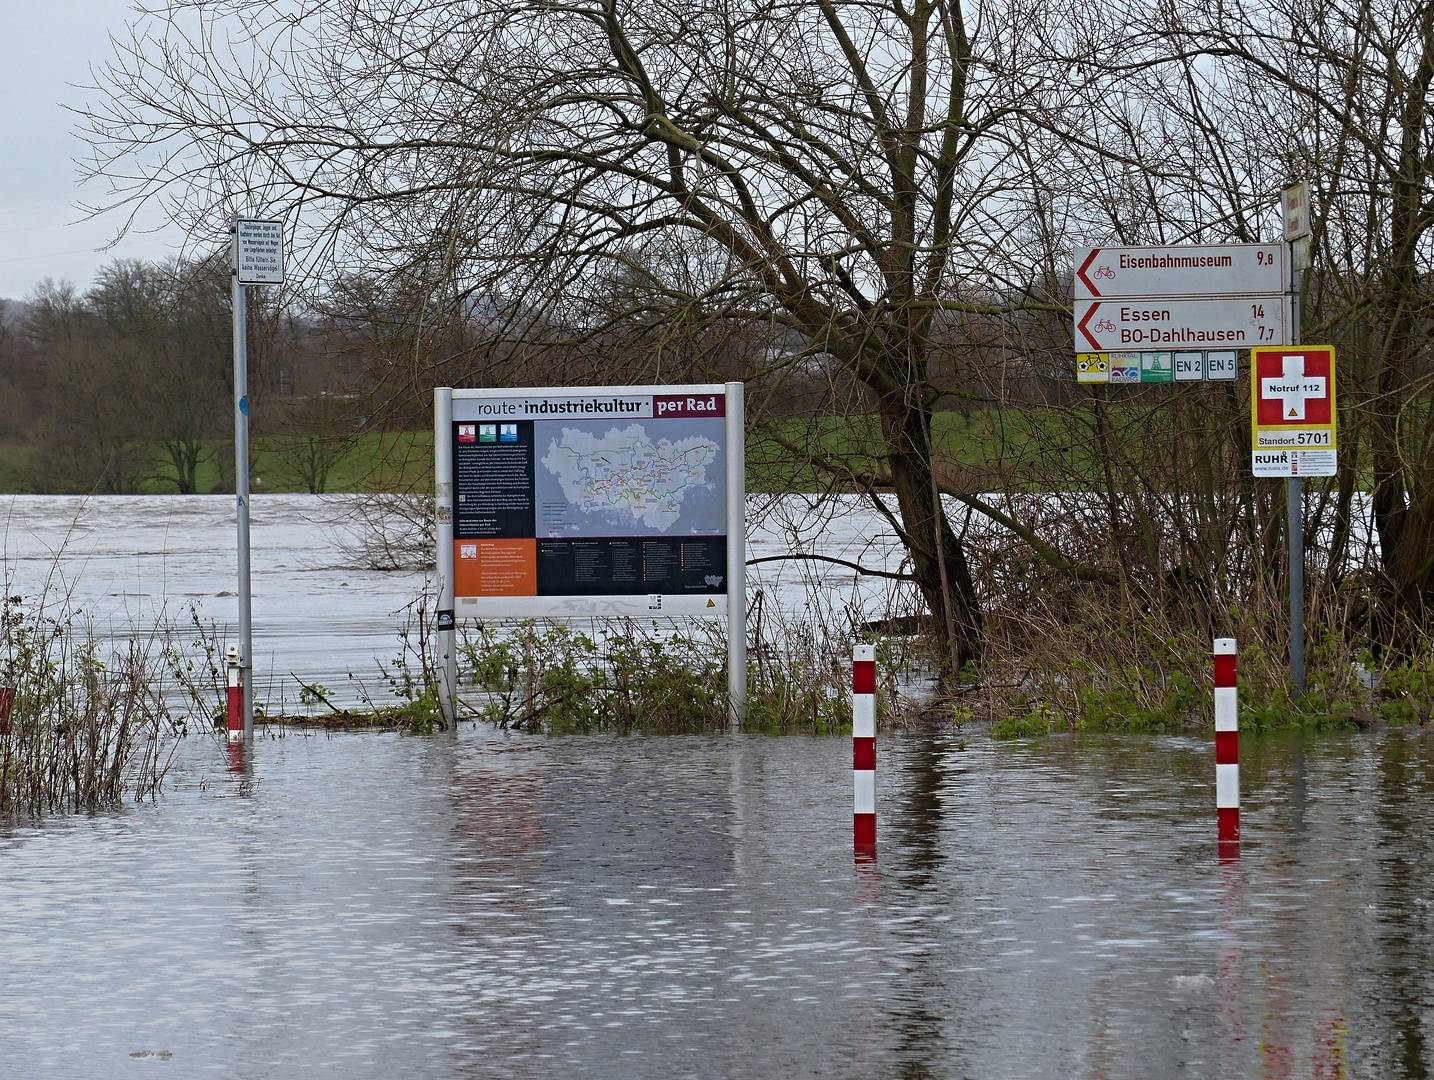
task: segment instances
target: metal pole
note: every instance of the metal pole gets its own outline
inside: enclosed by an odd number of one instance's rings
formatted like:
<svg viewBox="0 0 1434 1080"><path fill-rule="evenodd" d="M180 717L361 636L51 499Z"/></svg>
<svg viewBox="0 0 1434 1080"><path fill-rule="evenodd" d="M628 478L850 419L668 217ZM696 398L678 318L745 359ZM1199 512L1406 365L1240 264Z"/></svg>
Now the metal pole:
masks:
<svg viewBox="0 0 1434 1080"><path fill-rule="evenodd" d="M454 521L452 427L452 388L439 387L434 390L435 503L435 565L438 578L438 604L436 642L441 705L445 719L456 728L457 714L457 674L454 569Z"/></svg>
<svg viewBox="0 0 1434 1080"><path fill-rule="evenodd" d="M747 713L747 664L745 572L745 464L744 383L732 381L725 386L725 415L727 494L727 638L730 716L732 730L740 730Z"/></svg>
<svg viewBox="0 0 1434 1080"><path fill-rule="evenodd" d="M1303 696L1305 687L1304 575L1302 503L1302 480L1298 476L1287 479L1287 521L1290 633L1290 671L1296 695ZM1300 273L1291 269L1291 321L1292 345L1301 345ZM1295 241L1289 244L1290 265L1293 269Z"/></svg>
<svg viewBox="0 0 1434 1080"><path fill-rule="evenodd" d="M1287 512L1289 539L1290 627L1290 671L1296 694L1302 696L1305 688L1305 639L1303 601L1304 597L1303 568L1302 503L1302 480L1296 476L1287 479Z"/></svg>
<svg viewBox="0 0 1434 1080"><path fill-rule="evenodd" d="M250 564L249 449L247 378L247 339L245 286L239 282L238 214L231 216L231 230L233 234L233 313L236 486L238 577L238 597L241 661L243 672L243 725L245 744L253 744L253 668Z"/></svg>

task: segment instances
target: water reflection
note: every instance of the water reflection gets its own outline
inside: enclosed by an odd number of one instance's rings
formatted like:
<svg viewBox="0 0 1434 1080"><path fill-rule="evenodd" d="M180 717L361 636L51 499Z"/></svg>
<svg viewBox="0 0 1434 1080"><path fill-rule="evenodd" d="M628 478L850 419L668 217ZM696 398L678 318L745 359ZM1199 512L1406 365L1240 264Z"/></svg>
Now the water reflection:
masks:
<svg viewBox="0 0 1434 1080"><path fill-rule="evenodd" d="M378 736L261 739L247 761L206 740L185 743L171 792L157 806L7 829L0 844L0 1074L137 1076L167 1060L177 1074L495 1077L749 1077L800 1074L863 1077L1425 1076L1429 1070L1431 743L1421 733L1246 739L1243 844L1238 859L1216 858L1212 747L1208 738L1056 739L1007 744L935 734L883 740L878 763L879 857L854 861L850 838L850 741L833 738L548 739L470 732L428 740Z"/></svg>

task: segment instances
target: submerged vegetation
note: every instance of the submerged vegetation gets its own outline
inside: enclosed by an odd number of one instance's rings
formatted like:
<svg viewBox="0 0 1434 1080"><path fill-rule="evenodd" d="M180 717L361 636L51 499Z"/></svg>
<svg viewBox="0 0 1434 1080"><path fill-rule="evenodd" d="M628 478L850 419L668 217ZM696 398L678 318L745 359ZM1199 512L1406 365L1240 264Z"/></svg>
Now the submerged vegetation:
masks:
<svg viewBox="0 0 1434 1080"><path fill-rule="evenodd" d="M628 620L587 633L562 623L529 621L517 628L482 625L461 649L466 672L471 672L477 717L503 728L548 732L687 733L723 730L730 724L724 628L692 619L682 625ZM787 626L781 638L760 635L749 644L748 699L743 731L768 734L835 734L850 730L850 638L810 624ZM878 696L880 713L888 718L898 714L898 696L889 682Z"/></svg>
<svg viewBox="0 0 1434 1080"><path fill-rule="evenodd" d="M60 810L93 810L117 804L128 797L140 799L156 795L165 773L176 728L165 701L165 677L158 635L136 633L124 640L105 644L78 614L64 607L30 606L8 591L0 605L0 817Z"/></svg>

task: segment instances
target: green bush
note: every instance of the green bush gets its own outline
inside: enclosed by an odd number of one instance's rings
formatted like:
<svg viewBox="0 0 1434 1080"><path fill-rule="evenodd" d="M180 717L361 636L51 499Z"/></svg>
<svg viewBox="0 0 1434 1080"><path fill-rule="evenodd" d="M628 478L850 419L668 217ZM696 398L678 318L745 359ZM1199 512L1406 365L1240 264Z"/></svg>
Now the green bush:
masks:
<svg viewBox="0 0 1434 1080"><path fill-rule="evenodd" d="M477 717L503 728L555 732L615 732L686 733L722 730L729 724L725 640L706 623L663 632L635 620L617 624L605 635L585 633L562 623L528 622L516 627L480 626L460 650L462 677L483 691ZM849 733L851 724L849 640L831 641L810 635L784 651L759 641L749 653L747 731L769 733ZM880 716L889 716L894 688L878 695Z"/></svg>

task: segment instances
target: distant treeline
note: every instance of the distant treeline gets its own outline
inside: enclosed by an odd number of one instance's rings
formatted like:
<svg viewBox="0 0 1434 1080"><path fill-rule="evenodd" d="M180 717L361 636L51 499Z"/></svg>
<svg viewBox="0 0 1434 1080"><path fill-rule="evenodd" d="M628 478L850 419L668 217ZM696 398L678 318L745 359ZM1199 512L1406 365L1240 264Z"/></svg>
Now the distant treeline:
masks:
<svg viewBox="0 0 1434 1080"><path fill-rule="evenodd" d="M23 301L0 301L0 481L10 490L121 493L163 489L185 493L233 488L232 312L228 270L221 260L150 263L122 259L104 267L86 292L67 282L42 281ZM345 416L344 381L332 339L318 323L288 318L266 307L261 296L251 315L251 387L257 414L265 417L261 434L288 439L299 433L328 440L354 422Z"/></svg>
<svg viewBox="0 0 1434 1080"><path fill-rule="evenodd" d="M808 432L780 422L865 412L873 405L858 383L805 356L809 345L794 334L732 320L682 342L652 342L649 326L615 326L602 333L579 335L558 328L513 340L510 317L350 280L296 306L278 307L273 292L252 288L248 305L250 413L256 453L264 455L271 486L323 493L346 455L345 484L364 486L364 469L375 471L374 486L391 487L416 473L411 463L386 460L386 454L411 452L412 441L367 438L381 433L430 431L433 386L602 385L757 377L755 412L779 423L779 439L763 451L775 484L812 473L806 451L786 443L794 434L805 447ZM233 490L232 295L226 258L204 260L117 260L102 269L87 289L45 278L23 300L0 299L0 490L45 493L216 492ZM1067 374L1028 363L989 365L977 379L958 376L955 353L935 365L944 383L962 389L939 400L943 410L1011 400L1029 402L1070 399L1074 391Z"/></svg>

